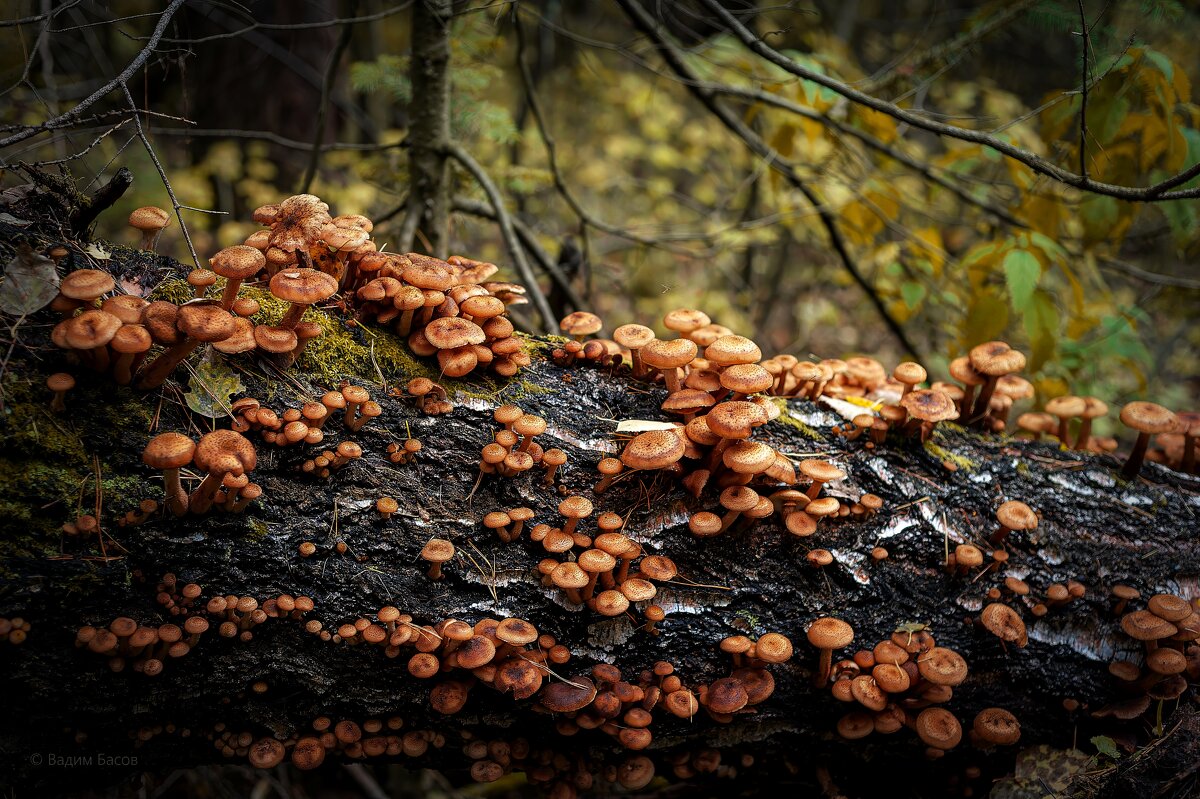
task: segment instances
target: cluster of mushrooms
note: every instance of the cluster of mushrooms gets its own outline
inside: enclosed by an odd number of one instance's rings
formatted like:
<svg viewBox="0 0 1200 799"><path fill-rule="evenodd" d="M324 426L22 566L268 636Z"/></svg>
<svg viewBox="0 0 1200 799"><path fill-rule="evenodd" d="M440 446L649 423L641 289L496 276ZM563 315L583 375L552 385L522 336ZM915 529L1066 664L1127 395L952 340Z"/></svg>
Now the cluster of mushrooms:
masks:
<svg viewBox="0 0 1200 799"><path fill-rule="evenodd" d="M1148 711L1152 704L1177 700L1187 688L1189 682L1200 681L1200 612L1194 604L1179 596L1170 594L1156 594L1148 600L1145 608L1122 614L1120 623L1122 631L1143 646L1141 667L1133 657L1118 657L1109 663L1108 671L1117 680L1123 699L1098 710L1095 715L1112 717L1124 720L1136 719ZM1139 599L1138 591L1127 586L1117 586L1112 590L1119 609L1123 610L1129 602Z"/></svg>

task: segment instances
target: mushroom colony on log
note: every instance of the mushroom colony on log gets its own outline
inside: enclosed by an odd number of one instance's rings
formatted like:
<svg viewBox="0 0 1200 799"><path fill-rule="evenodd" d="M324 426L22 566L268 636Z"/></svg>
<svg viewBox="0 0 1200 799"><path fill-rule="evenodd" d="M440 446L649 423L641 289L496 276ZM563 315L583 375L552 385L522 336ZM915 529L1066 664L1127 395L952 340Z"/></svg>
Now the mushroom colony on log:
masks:
<svg viewBox="0 0 1200 799"><path fill-rule="evenodd" d="M1013 411L1033 396L1022 353L1001 341L984 342L954 360L940 382L922 364L775 356L695 309L676 309L661 319L664 336L636 322L613 328L582 309L561 319L561 339L519 334L507 310L524 301L524 287L492 280L498 266L467 258L381 252L365 216L333 214L318 197L300 194L253 212L262 229L180 280L169 260L129 251L130 275L69 248L58 296L41 312L47 346L7 375L3 501L22 531L7 542L8 587L0 597L0 659L10 690L57 705L34 714L38 745L56 751L141 753L140 769L229 759L259 768L396 760L486 784L514 772L559 799L605 791L638 793L677 783L710 794L721 779L808 781L835 795L878 779L847 766L868 757L921 774L931 795L985 795L996 779L1016 787L1024 778L1017 753L1068 751L1076 729L1105 736L1133 752L1163 733L1173 710L1195 703L1189 683L1200 679L1198 416L1137 400L1118 412L1133 436L1128 456L1092 429L1110 410L1098 397L1055 397L1040 410ZM307 368L333 334L363 342L371 367L322 385ZM129 219L150 249L170 217L140 208ZM41 771L28 778L54 784L73 775ZM189 398L208 391L207 414ZM1080 769L1066 756L1055 775Z"/></svg>

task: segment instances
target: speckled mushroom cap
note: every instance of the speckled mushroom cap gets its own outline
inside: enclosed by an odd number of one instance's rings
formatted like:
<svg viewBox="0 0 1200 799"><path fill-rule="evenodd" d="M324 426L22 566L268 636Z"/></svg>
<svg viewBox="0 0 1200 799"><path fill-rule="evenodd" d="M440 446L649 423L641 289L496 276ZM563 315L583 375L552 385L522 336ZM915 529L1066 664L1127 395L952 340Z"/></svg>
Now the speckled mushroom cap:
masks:
<svg viewBox="0 0 1200 799"><path fill-rule="evenodd" d="M105 294L114 290L115 282L109 274L100 270L90 269L79 269L68 274L62 278L59 287L60 293L71 299L83 301L89 301L94 300Z"/></svg>
<svg viewBox="0 0 1200 799"><path fill-rule="evenodd" d="M138 230L147 231L161 230L169 226L171 218L168 212L161 208L153 206L135 208L128 218L128 224Z"/></svg>
<svg viewBox="0 0 1200 799"><path fill-rule="evenodd" d="M331 222L328 205L315 196L307 193L288 197L279 204L273 218L269 221L268 205L255 211L255 219L264 223L273 225L269 240L269 245L286 253L293 253L299 250L305 250L319 238L322 228Z"/></svg>
<svg viewBox="0 0 1200 799"><path fill-rule="evenodd" d="M1168 594L1156 594L1148 600L1147 609L1160 618L1171 623L1179 622L1189 617L1192 612L1192 606L1187 600L1177 596Z"/></svg>
<svg viewBox="0 0 1200 799"><path fill-rule="evenodd" d="M629 441L621 454L620 459L628 468L638 470L662 469L680 460L683 456L686 448L680 437L672 430L654 430L641 433Z"/></svg>
<svg viewBox="0 0 1200 799"><path fill-rule="evenodd" d="M1125 405L1120 414L1120 420L1127 426L1144 433L1157 434L1175 432L1178 422L1176 415L1168 409L1158 404L1142 401L1134 401Z"/></svg>
<svg viewBox="0 0 1200 799"><path fill-rule="evenodd" d="M236 467L228 470L236 474L252 471L256 467L257 459L253 444L241 434L231 430L218 430L203 435L195 447L194 460L197 467L206 471L212 471L218 463L224 465L227 460L236 463Z"/></svg>
<svg viewBox="0 0 1200 799"><path fill-rule="evenodd" d="M476 344L481 344L486 340L486 336L482 329L477 324L461 317L442 317L432 321L425 327L424 332L426 339L435 347L439 349L451 349Z"/></svg>
<svg viewBox="0 0 1200 799"><path fill-rule="evenodd" d="M636 350L645 346L655 339L654 331L650 328L643 325L631 323L620 326L613 331L613 338L618 344L631 350Z"/></svg>
<svg viewBox="0 0 1200 799"><path fill-rule="evenodd" d="M224 354L236 354L250 351L256 348L257 342L255 335L255 325L248 319L239 317L234 320L234 329L230 336L218 342L214 342L213 347Z"/></svg>
<svg viewBox="0 0 1200 799"><path fill-rule="evenodd" d="M539 694L539 702L550 711L562 713L573 712L583 709L595 699L597 692L595 684L588 678L584 676L574 676L569 680L549 683Z"/></svg>
<svg viewBox="0 0 1200 799"><path fill-rule="evenodd" d="M250 246L244 245L235 245L218 251L209 261L212 272L229 279L244 280L254 276L266 266L266 259L262 252Z"/></svg>
<svg viewBox="0 0 1200 799"><path fill-rule="evenodd" d="M337 292L338 284L336 279L330 275L308 268L297 268L280 271L271 278L269 285L271 293L279 299L293 303L310 305L327 299Z"/></svg>
<svg viewBox="0 0 1200 799"><path fill-rule="evenodd" d="M1095 397L1087 396L1083 398L1085 407L1079 416L1085 419L1093 419L1105 416L1109 411L1109 407L1105 402Z"/></svg>
<svg viewBox="0 0 1200 799"><path fill-rule="evenodd" d="M1031 508L1023 502L1012 500L1001 503L996 512L996 519L1009 530L1029 530L1036 529L1038 525L1038 517Z"/></svg>
<svg viewBox="0 0 1200 799"><path fill-rule="evenodd" d="M936 749L947 750L953 748L961 741L962 733L961 725L957 719L950 711L937 707L930 707L922 711L917 717L914 728L921 740L927 745Z"/></svg>
<svg viewBox="0 0 1200 799"><path fill-rule="evenodd" d="M740 401L721 402L712 408L704 417L706 424L712 433L724 439L745 439L750 437L754 428L767 422L766 413L755 403Z"/></svg>
<svg viewBox="0 0 1200 799"><path fill-rule="evenodd" d="M905 408L912 417L927 422L936 422L957 419L959 414L954 402L946 393L932 389L919 389L910 392L900 400L900 405Z"/></svg>
<svg viewBox="0 0 1200 799"><path fill-rule="evenodd" d="M116 295L106 299L102 304L101 309L118 317L124 324L141 324L143 313L150 303L143 298L132 295Z"/></svg>
<svg viewBox="0 0 1200 799"><path fill-rule="evenodd" d="M919 364L911 361L898 364L893 371L892 376L898 381L907 385L915 385L925 381L927 378L927 371Z"/></svg>
<svg viewBox="0 0 1200 799"><path fill-rule="evenodd" d="M743 394L753 394L769 390L774 384L774 378L765 368L755 363L742 363L729 366L720 373L720 384L731 391Z"/></svg>
<svg viewBox="0 0 1200 799"><path fill-rule="evenodd" d="M188 337L203 342L211 342L223 340L235 331L235 317L211 301L193 301L180 307L176 319L176 327Z"/></svg>
<svg viewBox="0 0 1200 799"><path fill-rule="evenodd" d="M153 301L144 309L142 316L142 322L147 328L156 342L162 345L167 346L178 343L183 338L176 324L178 317L179 308L172 303L163 301Z"/></svg>
<svg viewBox="0 0 1200 799"><path fill-rule="evenodd" d="M1026 366L1026 358L1022 353L1011 348L1005 341L990 341L976 346L970 351L969 358L971 367L981 374L994 377L1019 371Z"/></svg>
<svg viewBox="0 0 1200 799"><path fill-rule="evenodd" d="M675 332L685 335L712 323L710 317L701 310L681 308L670 311L663 316L663 323L666 328Z"/></svg>
<svg viewBox="0 0 1200 799"><path fill-rule="evenodd" d="M949 365L949 371L951 376L957 381L969 386L975 386L980 385L985 381L986 377L978 372L972 365L968 356L962 356L952 360Z"/></svg>
<svg viewBox="0 0 1200 799"><path fill-rule="evenodd" d="M576 562L564 562L555 567L550 575L553 584L559 588L566 589L582 589L590 582L587 574Z"/></svg>
<svg viewBox="0 0 1200 799"><path fill-rule="evenodd" d="M660 407L664 412L679 414L694 413L714 405L715 401L710 393L695 389L685 388L668 395Z"/></svg>
<svg viewBox="0 0 1200 799"><path fill-rule="evenodd" d="M150 441L143 452L143 462L152 468L159 469L181 468L191 462L196 449L196 444L188 436L175 432L167 432L159 435Z"/></svg>
<svg viewBox="0 0 1200 799"><path fill-rule="evenodd" d="M108 344L114 352L124 354L131 354L147 352L153 344L153 339L145 327L139 324L126 324L121 326Z"/></svg>
<svg viewBox="0 0 1200 799"><path fill-rule="evenodd" d="M570 518L580 519L588 517L593 511L594 507L591 501L584 497L575 495L568 497L561 502L558 508L559 512L565 517Z"/></svg>
<svg viewBox="0 0 1200 799"><path fill-rule="evenodd" d="M475 319L485 320L498 317L505 312L505 305L500 299L489 295L478 295L467 298L460 305L461 312Z"/></svg>
<svg viewBox="0 0 1200 799"><path fill-rule="evenodd" d="M65 339L72 348L82 350L89 350L107 345L122 326L121 320L112 314L96 309L90 309L68 321L65 330Z"/></svg>
<svg viewBox="0 0 1200 799"><path fill-rule="evenodd" d="M997 381L996 393L1006 396L1014 400L1033 398L1035 392L1033 384L1018 375L1010 374L1000 376Z"/></svg>
<svg viewBox="0 0 1200 799"><path fill-rule="evenodd" d="M731 677L718 679L710 685L706 697L706 705L712 712L727 714L734 713L746 706L748 702L748 696L744 687L738 679Z"/></svg>
<svg viewBox="0 0 1200 799"><path fill-rule="evenodd" d="M455 547L450 541L438 538L431 538L422 549L421 555L422 559L434 563L441 563L449 560L455 555Z"/></svg>
<svg viewBox="0 0 1200 799"><path fill-rule="evenodd" d="M787 637L778 633L766 633L759 638L755 646L755 658L770 663L784 663L793 656L793 645Z"/></svg>
<svg viewBox="0 0 1200 799"><path fill-rule="evenodd" d="M992 707L980 711L975 718L972 726L975 733L978 737L989 744L1002 745L1013 745L1019 740L1021 732L1018 720L1011 712L1001 708Z"/></svg>
<svg viewBox="0 0 1200 799"><path fill-rule="evenodd" d="M1019 647L1023 647L1028 643L1026 626L1017 612L1007 605L1002 603L990 603L983 608L980 616L980 620L986 629L1003 641L1014 643Z"/></svg>
<svg viewBox="0 0 1200 799"><path fill-rule="evenodd" d="M854 639L853 629L847 622L831 617L822 617L814 621L807 631L807 637L810 643L819 649L840 649L850 645Z"/></svg>
<svg viewBox="0 0 1200 799"><path fill-rule="evenodd" d="M964 659L956 652L947 648L935 646L928 652L918 658L918 668L920 673L927 681L936 685L957 686L965 680L968 673L968 668Z"/></svg>
<svg viewBox="0 0 1200 799"><path fill-rule="evenodd" d="M642 576L648 579L663 582L671 580L677 575L677 568L674 562L666 556L653 555L644 557L639 564L639 570Z"/></svg>
<svg viewBox="0 0 1200 799"><path fill-rule="evenodd" d="M774 464L777 453L772 447L760 442L744 440L735 443L727 448L722 454L722 462L726 467L739 474L758 474L765 471Z"/></svg>
<svg viewBox="0 0 1200 799"><path fill-rule="evenodd" d="M275 326L259 325L254 328L253 334L255 342L258 347L269 353L281 354L287 352L291 352L298 345L298 338L293 330Z"/></svg>
<svg viewBox="0 0 1200 799"><path fill-rule="evenodd" d="M641 349L640 354L644 363L656 369L670 369L685 366L695 358L698 351L697 345L689 339L653 340Z"/></svg>
<svg viewBox="0 0 1200 799"><path fill-rule="evenodd" d="M454 279L448 264L438 259L416 253L409 253L405 255L410 260L410 265L404 271L402 275L405 282L424 290L446 291L453 285Z"/></svg>
<svg viewBox="0 0 1200 799"><path fill-rule="evenodd" d="M723 366L727 366L756 363L762 359L762 352L756 343L745 337L731 334L719 336L714 342L705 348L705 358L714 363Z"/></svg>
<svg viewBox="0 0 1200 799"><path fill-rule="evenodd" d="M1045 412L1060 418L1070 418L1080 416L1086 409L1086 403L1083 398L1071 395L1065 395L1048 400L1044 407Z"/></svg>
<svg viewBox="0 0 1200 799"><path fill-rule="evenodd" d="M523 646L531 644L538 639L538 632L534 625L524 620L517 618L506 618L497 624L494 633L499 640L514 646Z"/></svg>
<svg viewBox="0 0 1200 799"><path fill-rule="evenodd" d="M800 472L809 479L816 482L827 483L843 479L847 476L844 471L830 462L817 459L809 459L801 462L799 468Z"/></svg>
<svg viewBox="0 0 1200 799"><path fill-rule="evenodd" d="M574 336L583 336L593 334L599 331L603 325L602 320L594 314L584 311L576 311L562 318L559 324L561 331L567 335Z"/></svg>

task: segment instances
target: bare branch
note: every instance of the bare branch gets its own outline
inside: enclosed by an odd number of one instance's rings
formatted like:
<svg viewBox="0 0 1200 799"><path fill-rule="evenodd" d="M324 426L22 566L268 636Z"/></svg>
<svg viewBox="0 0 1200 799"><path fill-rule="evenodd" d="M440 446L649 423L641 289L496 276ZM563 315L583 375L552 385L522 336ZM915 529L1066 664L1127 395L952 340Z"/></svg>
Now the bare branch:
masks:
<svg viewBox="0 0 1200 799"><path fill-rule="evenodd" d="M172 0L160 16L157 24L146 45L121 73L67 112L34 126L30 126L19 132L0 140L0 148L25 140L40 133L74 124L86 110L112 91L119 88L124 89L128 97L128 91L124 86L146 62L153 53L173 15L182 7L187 0ZM136 109L131 97L130 104Z"/></svg>
<svg viewBox="0 0 1200 799"><path fill-rule="evenodd" d="M353 33L353 25L347 24L342 26L341 32L323 77L315 124L315 131L309 160L300 190L302 194L308 193L318 169L328 107L328 101L339 64L351 41ZM352 0L351 12L357 10L358 0Z"/></svg>
<svg viewBox="0 0 1200 799"><path fill-rule="evenodd" d="M534 305L542 317L544 330L553 330L556 320L544 295L540 289L526 258L525 253L515 232L511 217L504 204L499 189L479 163L457 142L451 142L444 146L446 155L454 159L466 169L480 186L488 197L491 204L507 248L521 278L525 282Z"/></svg>
<svg viewBox="0 0 1200 799"><path fill-rule="evenodd" d="M1035 172L1060 182L1088 192L1138 202L1153 202L1200 197L1200 187L1176 191L1168 191L1200 175L1200 161L1173 177L1147 187L1130 187L1100 182L1058 166L1028 151L985 133L941 123L855 89L835 79L809 69L783 55L766 44L715 0L700 0L750 50L771 63L798 77L814 82L852 101L931 133L985 146L1025 165Z"/></svg>
<svg viewBox="0 0 1200 799"><path fill-rule="evenodd" d="M887 327L906 352L920 360L920 352L911 342L899 322L892 316L881 299L859 269L834 218L820 197L799 176L794 165L766 143L742 121L741 117L722 104L715 94L698 88L697 76L687 64L681 52L669 41L659 25L636 0L617 0L636 27L651 37L669 66L684 79L684 84L699 101L703 104L732 132L740 138L745 146L762 159L801 193L814 208L843 266L866 295Z"/></svg>

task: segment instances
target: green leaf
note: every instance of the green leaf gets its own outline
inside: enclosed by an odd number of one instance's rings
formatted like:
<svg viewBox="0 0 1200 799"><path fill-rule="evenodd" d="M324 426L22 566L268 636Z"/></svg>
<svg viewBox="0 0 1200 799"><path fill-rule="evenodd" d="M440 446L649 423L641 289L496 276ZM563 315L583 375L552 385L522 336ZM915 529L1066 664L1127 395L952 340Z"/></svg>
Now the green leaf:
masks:
<svg viewBox="0 0 1200 799"><path fill-rule="evenodd" d="M1031 231L1031 238L1032 244L1042 250L1050 259L1054 260L1065 261L1067 258L1067 253L1065 249L1051 238L1040 232L1036 231Z"/></svg>
<svg viewBox="0 0 1200 799"><path fill-rule="evenodd" d="M245 388L236 374L232 372L224 360L211 351L199 364L189 382L189 390L185 395L185 400L189 408L200 415L216 419L229 415L230 401L233 395L244 392Z"/></svg>
<svg viewBox="0 0 1200 799"><path fill-rule="evenodd" d="M906 305L911 309L915 309L924 298L927 292L924 285L911 281L906 281L901 286L901 295Z"/></svg>
<svg viewBox="0 0 1200 799"><path fill-rule="evenodd" d="M1114 740L1107 736L1093 736L1090 740L1100 754L1104 755L1114 760L1118 760L1121 756Z"/></svg>
<svg viewBox="0 0 1200 799"><path fill-rule="evenodd" d="M1034 291L1037 287L1041 276L1041 264L1033 254L1025 250L1013 250L1006 255L1003 262L1005 277L1013 309L1019 312L1027 305Z"/></svg>

